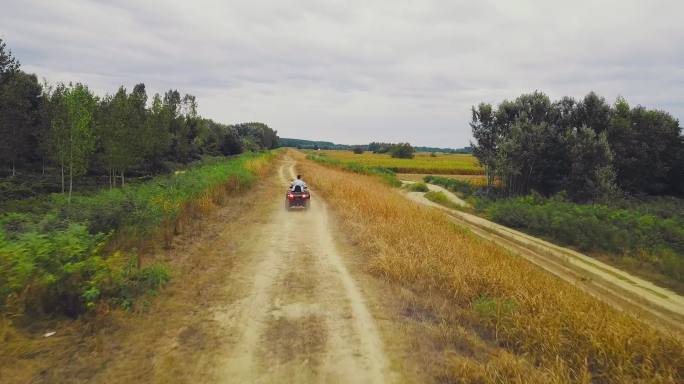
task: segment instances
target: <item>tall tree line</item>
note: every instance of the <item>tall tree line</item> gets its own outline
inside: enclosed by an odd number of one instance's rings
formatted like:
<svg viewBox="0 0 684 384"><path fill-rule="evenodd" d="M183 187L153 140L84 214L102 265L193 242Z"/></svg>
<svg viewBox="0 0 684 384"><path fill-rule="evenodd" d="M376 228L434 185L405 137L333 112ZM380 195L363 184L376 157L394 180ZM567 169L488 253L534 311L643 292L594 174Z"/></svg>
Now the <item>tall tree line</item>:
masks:
<svg viewBox="0 0 684 384"><path fill-rule="evenodd" d="M73 190L74 179L85 174L108 175L110 187L125 185L127 175L131 172L151 174L163 171L167 163L187 163L206 155L234 155L244 151L275 148L278 144L278 133L263 123L247 123L235 125L220 124L197 115L197 99L191 95L182 95L176 90L169 90L162 95L156 94L149 100L144 84L138 84L130 92L122 86L114 94L98 97L85 85L80 83L51 86L40 84L35 75L24 73L4 42L0 39L0 166L5 174L16 177L19 170L45 173L46 169L58 171L62 191L70 196Z"/></svg>
<svg viewBox="0 0 684 384"><path fill-rule="evenodd" d="M545 93L535 92L530 94L524 94L512 101L505 100L495 107L490 104L482 103L472 109L471 129L476 142L472 144L474 153L484 166L490 187L498 177L504 193L511 195L528 193L532 190L548 195L564 191L573 199L583 201L600 199L620 193L637 195L684 194L684 139L678 121L665 111L647 109L641 106L631 107L624 98L618 98L614 105L609 105L604 98L592 92L579 101L567 96L552 102Z"/></svg>

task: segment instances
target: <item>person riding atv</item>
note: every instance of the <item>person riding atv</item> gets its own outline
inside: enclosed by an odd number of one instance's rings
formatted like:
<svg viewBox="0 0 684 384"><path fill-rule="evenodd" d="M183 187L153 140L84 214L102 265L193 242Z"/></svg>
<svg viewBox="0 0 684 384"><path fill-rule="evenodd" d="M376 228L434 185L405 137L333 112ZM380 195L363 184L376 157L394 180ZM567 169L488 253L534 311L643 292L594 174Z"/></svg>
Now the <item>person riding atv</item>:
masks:
<svg viewBox="0 0 684 384"><path fill-rule="evenodd" d="M299 208L308 209L311 196L308 190L308 187L305 182L301 179L301 175L297 175L297 179L292 182L288 191L286 195L286 202L285 200L286 208L289 210L293 208Z"/></svg>
<svg viewBox="0 0 684 384"><path fill-rule="evenodd" d="M292 182L290 186L290 190L293 192L304 192L308 187L305 182L301 179L301 175L297 175L297 178Z"/></svg>

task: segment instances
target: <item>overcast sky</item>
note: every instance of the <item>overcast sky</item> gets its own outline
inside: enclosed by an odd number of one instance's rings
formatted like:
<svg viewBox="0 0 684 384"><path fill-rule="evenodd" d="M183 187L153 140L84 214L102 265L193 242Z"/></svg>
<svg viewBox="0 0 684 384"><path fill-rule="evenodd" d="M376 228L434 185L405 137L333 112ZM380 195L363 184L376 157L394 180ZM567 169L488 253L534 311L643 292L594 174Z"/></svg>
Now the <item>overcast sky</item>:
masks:
<svg viewBox="0 0 684 384"><path fill-rule="evenodd" d="M554 98L566 95L581 97L592 89L612 102L620 94L631 103L667 110L684 122L684 1L630 0L606 1L483 1L479 0L411 1L317 1L101 0L0 0L0 34L27 71L53 82L84 82L99 94L112 93L122 84L130 90L135 83L144 82L150 94L172 88L198 96L201 115L226 123L261 121L278 130L280 136L329 140L341 143L366 143L370 141L408 141L417 145L461 147L470 143L470 107L482 101L494 103L539 89Z"/></svg>

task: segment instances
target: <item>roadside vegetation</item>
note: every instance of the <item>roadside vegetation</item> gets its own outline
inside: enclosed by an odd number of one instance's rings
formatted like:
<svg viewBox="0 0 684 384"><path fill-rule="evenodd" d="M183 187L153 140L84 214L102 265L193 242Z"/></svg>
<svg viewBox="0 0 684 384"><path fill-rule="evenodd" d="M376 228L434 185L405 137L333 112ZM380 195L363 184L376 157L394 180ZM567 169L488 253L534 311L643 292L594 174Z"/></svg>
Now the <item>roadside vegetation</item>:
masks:
<svg viewBox="0 0 684 384"><path fill-rule="evenodd" d="M441 205L451 209L462 209L462 207L450 200L448 196L444 192L440 191L429 191L424 194L424 197L433 202Z"/></svg>
<svg viewBox="0 0 684 384"><path fill-rule="evenodd" d="M428 192L429 190L427 185L423 182L415 182L417 183L409 184L407 187L408 190L414 192Z"/></svg>
<svg viewBox="0 0 684 384"><path fill-rule="evenodd" d="M478 207L486 216L501 224L550 239L559 244L571 246L585 252L607 256L608 260L631 271L638 271L662 284L672 287L681 292L684 285L684 201L677 199L655 199L649 202L636 203L622 202L613 202L609 204L578 204L567 200L560 196L545 198L537 194L527 196L494 200L483 200ZM656 277L659 275L667 276L673 282Z"/></svg>
<svg viewBox="0 0 684 384"><path fill-rule="evenodd" d="M372 273L416 291L416 300L424 300L427 321L423 327L438 329L434 340L437 351L425 365L435 380L486 383L517 381L536 383L596 382L601 383L646 382L680 382L684 377L684 346L679 338L660 332L596 299L576 288L540 270L529 263L453 224L442 214L408 202L372 176L359 175L307 162L301 170L338 213L347 232L364 251L368 268ZM443 297L446 304L430 307L429 302L436 297Z"/></svg>
<svg viewBox="0 0 684 384"><path fill-rule="evenodd" d="M143 262L141 250L150 242L158 242L169 246L174 235L181 232L185 222L209 212L231 194L249 188L275 156L272 151L229 158L208 159L202 164L175 175L159 176L147 182L110 190L105 189L93 194L74 194L70 200L59 194L54 194L35 203L23 211L0 213L0 313L7 314L14 318L22 314L37 315L62 314L75 316L102 302L127 309L132 306L136 297L159 289L170 279L172 271L167 265Z"/></svg>

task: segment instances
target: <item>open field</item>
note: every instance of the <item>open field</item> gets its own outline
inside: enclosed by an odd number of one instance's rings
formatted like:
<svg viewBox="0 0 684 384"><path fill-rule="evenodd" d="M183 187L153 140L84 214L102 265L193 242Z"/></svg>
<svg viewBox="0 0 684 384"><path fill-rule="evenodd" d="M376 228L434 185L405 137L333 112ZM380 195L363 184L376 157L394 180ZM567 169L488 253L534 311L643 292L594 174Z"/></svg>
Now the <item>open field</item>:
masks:
<svg viewBox="0 0 684 384"><path fill-rule="evenodd" d="M579 289L547 273L528 262L454 224L443 214L406 202L405 198L376 179L306 162L302 170L339 215L346 229L363 250L372 273L408 287L425 297L448 296L448 309L439 308L467 330L444 335L443 344L460 351L452 354L449 347L432 366L439 366L444 381L457 380L468 382L513 382L522 378L524 382L679 382L684 377L684 345L679 337L666 334L616 310ZM472 352L476 345L495 345L501 348L498 352L484 355Z"/></svg>
<svg viewBox="0 0 684 384"><path fill-rule="evenodd" d="M416 153L414 159L405 159L393 158L387 154L375 154L370 152L366 152L362 154L355 154L350 151L326 150L319 151L310 151L309 153L326 156L344 162L354 162L369 167L379 167L386 168L398 173L442 174L465 175L483 175L484 171L479 165L478 161L474 156L467 154L446 154L440 153L433 157L428 153Z"/></svg>

